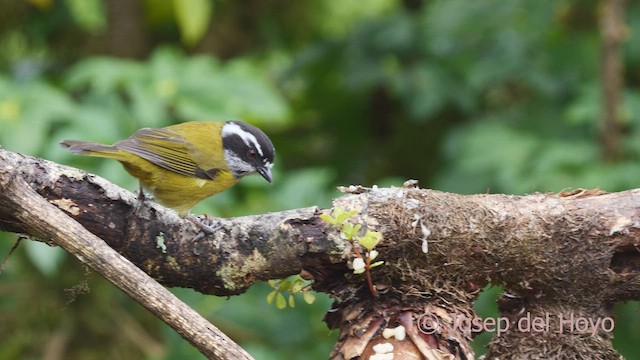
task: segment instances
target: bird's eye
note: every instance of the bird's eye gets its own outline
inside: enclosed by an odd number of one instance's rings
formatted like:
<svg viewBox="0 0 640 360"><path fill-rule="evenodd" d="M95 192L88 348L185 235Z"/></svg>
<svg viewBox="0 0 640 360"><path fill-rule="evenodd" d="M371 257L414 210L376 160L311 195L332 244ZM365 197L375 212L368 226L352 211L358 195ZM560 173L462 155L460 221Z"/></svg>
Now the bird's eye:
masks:
<svg viewBox="0 0 640 360"><path fill-rule="evenodd" d="M257 154L256 153L254 150L248 150L247 153L247 157L250 159L256 159Z"/></svg>

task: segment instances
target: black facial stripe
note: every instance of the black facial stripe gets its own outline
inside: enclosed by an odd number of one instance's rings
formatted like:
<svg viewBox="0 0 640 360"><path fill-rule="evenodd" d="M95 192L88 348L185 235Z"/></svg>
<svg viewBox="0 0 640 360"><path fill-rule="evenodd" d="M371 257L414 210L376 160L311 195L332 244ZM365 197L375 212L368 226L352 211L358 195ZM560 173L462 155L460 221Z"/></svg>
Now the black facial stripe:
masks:
<svg viewBox="0 0 640 360"><path fill-rule="evenodd" d="M259 129L251 125L237 121L231 121L229 122L235 124L244 131L253 135L256 139L262 152L262 156L260 158L264 161L273 162L275 155L275 151L272 143L265 133ZM223 145L225 149L232 151L241 158L246 158L246 152L250 149L256 151L257 155L261 153L250 140L247 144L242 137L237 134L232 133L223 137Z"/></svg>
<svg viewBox="0 0 640 360"><path fill-rule="evenodd" d="M233 152L239 156L241 156L246 150L248 148L247 145L241 137L237 135L233 134L234 135L228 135L223 138L223 144L224 148Z"/></svg>

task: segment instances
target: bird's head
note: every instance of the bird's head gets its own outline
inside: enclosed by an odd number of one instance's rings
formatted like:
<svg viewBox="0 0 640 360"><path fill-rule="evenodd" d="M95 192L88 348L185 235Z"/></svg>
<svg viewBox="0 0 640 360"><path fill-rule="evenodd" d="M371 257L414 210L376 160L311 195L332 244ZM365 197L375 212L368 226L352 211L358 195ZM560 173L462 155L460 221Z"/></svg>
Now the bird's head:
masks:
<svg viewBox="0 0 640 360"><path fill-rule="evenodd" d="M271 183L272 179L271 169L274 163L275 151L272 143L265 133L256 127L239 121L228 121L223 125L222 132L222 138L225 160L230 170L236 178L257 173Z"/></svg>

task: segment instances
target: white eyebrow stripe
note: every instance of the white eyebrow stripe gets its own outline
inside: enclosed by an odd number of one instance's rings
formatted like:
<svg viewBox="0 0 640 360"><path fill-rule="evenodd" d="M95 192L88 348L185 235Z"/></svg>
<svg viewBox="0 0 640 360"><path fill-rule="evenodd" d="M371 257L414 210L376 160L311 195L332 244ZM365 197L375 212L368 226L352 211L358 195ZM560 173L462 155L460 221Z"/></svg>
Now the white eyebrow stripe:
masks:
<svg viewBox="0 0 640 360"><path fill-rule="evenodd" d="M250 141L254 145L261 157L264 155L260 145L256 137L252 134L244 130L238 125L230 122L231 123L226 123L223 127L222 134L222 138L233 134L240 136L247 146L250 146Z"/></svg>

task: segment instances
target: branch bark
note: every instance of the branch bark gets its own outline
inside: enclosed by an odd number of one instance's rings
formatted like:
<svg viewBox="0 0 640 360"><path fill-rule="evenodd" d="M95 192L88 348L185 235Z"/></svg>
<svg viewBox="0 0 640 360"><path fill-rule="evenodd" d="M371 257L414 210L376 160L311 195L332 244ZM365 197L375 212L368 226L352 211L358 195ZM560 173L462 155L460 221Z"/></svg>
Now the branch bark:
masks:
<svg viewBox="0 0 640 360"><path fill-rule="evenodd" d="M42 239L60 246L117 286L171 327L209 358L216 359L253 359L250 355L209 322L138 268L95 235L86 230L83 226L34 191L31 187L15 170L14 166L0 153L0 208L5 210L10 209L13 214L13 221L19 222L21 227L28 229L28 234Z"/></svg>
<svg viewBox="0 0 640 360"><path fill-rule="evenodd" d="M379 297L373 298L363 275L355 275L349 267L355 256L351 243L341 238L339 229L318 219L322 211L312 208L221 220L219 232L194 242L198 228L170 211L150 202L137 207L135 196L96 176L46 161L0 150L0 179L23 179L28 186L164 285L190 287L207 294L226 295L243 293L253 282L300 273L314 280L314 288L334 296L334 307L326 316L327 325L340 329L340 337L331 357L339 360L374 354L374 345L390 342L397 352L430 358L473 358L469 343L475 330L458 321L475 318L471 302L486 284L502 285L506 290L499 304L507 329L491 343L488 357L522 358L527 357L547 358L562 353L563 358L619 358L610 341L610 331L597 327L586 335L584 330L568 327L562 319L578 318L596 321L612 317L612 307L617 301L640 300L640 189L608 194L598 190L521 196L493 195L459 195L415 188L408 182L404 188L369 189L355 186L343 189L347 194L335 200L333 206L358 211L349 221L383 233L383 240L376 248L385 264L370 270ZM45 241L54 235L34 226L15 202L0 205L0 229L44 237ZM544 332L527 332L517 326L525 316L550 319ZM382 330L402 326L407 337L385 338ZM48 227L51 219L41 218L37 220ZM14 190L3 184L3 193Z"/></svg>

